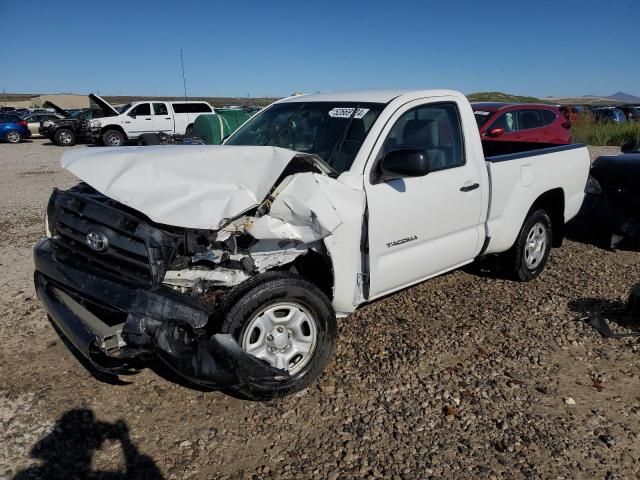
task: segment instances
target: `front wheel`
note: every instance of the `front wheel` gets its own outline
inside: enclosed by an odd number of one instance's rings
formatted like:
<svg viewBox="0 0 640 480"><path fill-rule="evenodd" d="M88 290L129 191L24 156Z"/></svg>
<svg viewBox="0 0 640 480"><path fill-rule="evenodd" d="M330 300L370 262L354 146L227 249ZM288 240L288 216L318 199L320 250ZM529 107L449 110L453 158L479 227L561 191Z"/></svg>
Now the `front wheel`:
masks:
<svg viewBox="0 0 640 480"><path fill-rule="evenodd" d="M328 298L317 286L299 276L278 272L272 272L253 277L227 296L222 332L231 334L243 350L274 367L285 370L290 376L283 380L265 380L231 388L230 393L251 400L266 400L291 394L305 388L319 377L331 358L335 346L336 330L335 314Z"/></svg>
<svg viewBox="0 0 640 480"><path fill-rule="evenodd" d="M123 133L117 130L107 130L102 136L102 141L105 146L120 146L124 145L126 139Z"/></svg>
<svg viewBox="0 0 640 480"><path fill-rule="evenodd" d="M16 130L9 130L5 135L5 140L9 143L16 144L21 142L22 140L22 135Z"/></svg>
<svg viewBox="0 0 640 480"><path fill-rule="evenodd" d="M76 141L76 137L73 131L69 129L60 129L55 132L54 137L54 143L59 146L71 146L75 145Z"/></svg>
<svg viewBox="0 0 640 480"><path fill-rule="evenodd" d="M523 282L532 280L539 276L543 270L547 262L550 252L552 240L552 222L546 210L538 209L529 214L522 227L515 243L511 250L506 255L507 267L516 279Z"/></svg>

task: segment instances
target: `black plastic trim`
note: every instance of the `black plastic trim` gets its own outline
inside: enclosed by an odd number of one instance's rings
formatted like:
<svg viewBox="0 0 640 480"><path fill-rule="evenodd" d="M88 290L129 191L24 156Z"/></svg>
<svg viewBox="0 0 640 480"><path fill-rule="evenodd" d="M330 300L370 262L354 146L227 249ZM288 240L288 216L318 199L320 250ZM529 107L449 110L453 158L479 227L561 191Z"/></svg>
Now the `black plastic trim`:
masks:
<svg viewBox="0 0 640 480"><path fill-rule="evenodd" d="M496 163L514 160L548 154L572 150L582 148L586 148L586 144L571 144L567 145L562 145L555 147L551 147L534 150L528 150L521 152L496 156L486 157L485 160L491 163Z"/></svg>

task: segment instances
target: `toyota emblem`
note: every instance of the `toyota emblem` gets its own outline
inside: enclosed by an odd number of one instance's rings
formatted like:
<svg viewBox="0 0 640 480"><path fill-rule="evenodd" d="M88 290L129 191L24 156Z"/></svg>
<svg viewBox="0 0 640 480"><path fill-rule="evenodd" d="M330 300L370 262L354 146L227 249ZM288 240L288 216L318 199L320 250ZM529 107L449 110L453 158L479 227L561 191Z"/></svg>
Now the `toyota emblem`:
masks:
<svg viewBox="0 0 640 480"><path fill-rule="evenodd" d="M96 231L90 231L86 236L86 242L89 247L93 250L99 252L103 252L107 250L109 245L107 236L104 233Z"/></svg>

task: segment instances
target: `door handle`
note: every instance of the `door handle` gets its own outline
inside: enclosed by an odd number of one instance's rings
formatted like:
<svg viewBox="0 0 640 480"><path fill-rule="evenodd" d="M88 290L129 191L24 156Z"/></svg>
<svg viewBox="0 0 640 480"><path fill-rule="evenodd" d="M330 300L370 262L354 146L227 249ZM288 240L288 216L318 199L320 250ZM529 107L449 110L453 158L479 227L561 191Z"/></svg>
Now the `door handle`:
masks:
<svg viewBox="0 0 640 480"><path fill-rule="evenodd" d="M469 192L479 188L480 185L477 183L473 183L473 184L461 186L460 191L465 192Z"/></svg>
<svg viewBox="0 0 640 480"><path fill-rule="evenodd" d="M150 118L146 118L144 119L149 121L152 119Z"/></svg>
<svg viewBox="0 0 640 480"><path fill-rule="evenodd" d="M171 120L171 117L165 117L165 119L170 120Z"/></svg>

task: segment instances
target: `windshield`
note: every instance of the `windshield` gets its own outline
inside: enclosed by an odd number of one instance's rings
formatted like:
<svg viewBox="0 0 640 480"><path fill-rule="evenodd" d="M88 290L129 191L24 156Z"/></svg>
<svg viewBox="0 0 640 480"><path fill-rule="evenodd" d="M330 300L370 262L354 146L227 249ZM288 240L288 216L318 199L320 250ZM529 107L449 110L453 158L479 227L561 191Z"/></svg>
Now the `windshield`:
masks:
<svg viewBox="0 0 640 480"><path fill-rule="evenodd" d="M71 114L71 118L82 118L84 111L85 110L79 110L77 111L76 111Z"/></svg>
<svg viewBox="0 0 640 480"><path fill-rule="evenodd" d="M492 112L482 111L474 111L474 115L478 126L478 128L480 128L487 123L487 122L492 115Z"/></svg>
<svg viewBox="0 0 640 480"><path fill-rule="evenodd" d="M612 114L612 117L618 122L622 123L626 123L626 117L622 111L618 109L613 109L611 110Z"/></svg>
<svg viewBox="0 0 640 480"><path fill-rule="evenodd" d="M130 103L128 103L120 107L116 107L116 109L119 113L123 113L127 111L131 106L132 104Z"/></svg>
<svg viewBox="0 0 640 480"><path fill-rule="evenodd" d="M385 105L376 103L330 102L289 102L274 105L256 115L227 140L226 145L276 146L289 149L303 153L316 154L339 174L349 170L366 136Z"/></svg>

